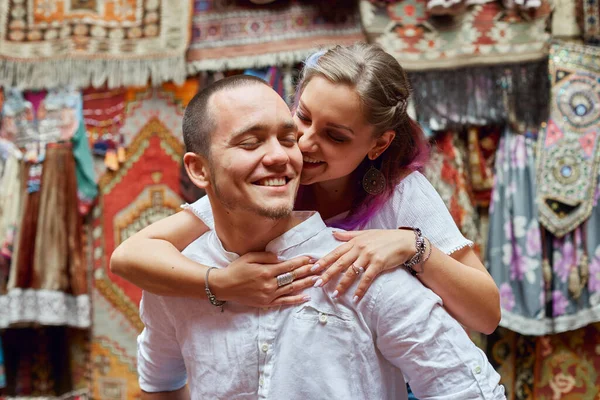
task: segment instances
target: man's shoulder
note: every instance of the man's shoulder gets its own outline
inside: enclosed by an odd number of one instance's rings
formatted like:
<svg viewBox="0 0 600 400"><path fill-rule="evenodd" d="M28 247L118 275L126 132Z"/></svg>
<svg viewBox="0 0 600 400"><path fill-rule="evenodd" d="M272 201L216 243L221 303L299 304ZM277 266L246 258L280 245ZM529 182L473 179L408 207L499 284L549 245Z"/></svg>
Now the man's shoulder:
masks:
<svg viewBox="0 0 600 400"><path fill-rule="evenodd" d="M334 238L333 232L340 231L340 229L326 227L325 228L316 233L303 242L284 252L291 258L297 256L308 255L317 258L323 257L344 243Z"/></svg>
<svg viewBox="0 0 600 400"><path fill-rule="evenodd" d="M432 305L436 304L443 305L442 300L436 293L422 284L419 279L410 274L407 270L400 266L394 269L386 271L381 274L374 280L372 285L367 292L365 297L371 297L371 300L379 304L384 303L392 305L395 307L401 307L405 306L410 307L415 304L425 300Z"/></svg>

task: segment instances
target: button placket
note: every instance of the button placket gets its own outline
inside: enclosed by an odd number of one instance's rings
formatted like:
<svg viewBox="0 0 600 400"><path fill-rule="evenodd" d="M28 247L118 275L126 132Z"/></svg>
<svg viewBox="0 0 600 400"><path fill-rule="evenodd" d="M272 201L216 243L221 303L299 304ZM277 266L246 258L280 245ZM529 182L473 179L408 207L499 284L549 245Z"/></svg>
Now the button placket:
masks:
<svg viewBox="0 0 600 400"><path fill-rule="evenodd" d="M260 309L258 313L259 315L258 343L257 345L259 353L259 367L258 374L259 372L258 388L257 393L259 398L266 398L266 394L264 390L264 386L265 380L264 376L265 374L265 365L267 361L266 352L262 350L262 346L266 345L266 341L268 336L267 330L268 320L268 310ZM267 349L268 351L268 344Z"/></svg>
<svg viewBox="0 0 600 400"><path fill-rule="evenodd" d="M274 358L273 344L276 332L277 331L276 326L278 313L278 309L269 309L267 312L261 312L263 319L262 330L262 335L259 339L260 357L263 361L262 366L262 372L259 379L259 389L260 397L265 398L268 396L269 388L269 384L272 373Z"/></svg>

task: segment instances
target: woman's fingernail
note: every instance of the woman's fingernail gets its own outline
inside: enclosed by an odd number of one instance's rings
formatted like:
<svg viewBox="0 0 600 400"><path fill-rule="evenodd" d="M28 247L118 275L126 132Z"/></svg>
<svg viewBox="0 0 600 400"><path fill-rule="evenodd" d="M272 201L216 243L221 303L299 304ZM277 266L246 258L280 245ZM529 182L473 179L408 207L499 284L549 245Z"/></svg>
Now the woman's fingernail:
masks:
<svg viewBox="0 0 600 400"><path fill-rule="evenodd" d="M313 263L313 264L317 262L319 260L315 258L310 258L309 261L309 263Z"/></svg>
<svg viewBox="0 0 600 400"><path fill-rule="evenodd" d="M277 256L278 261L285 261L286 259L285 257L281 256Z"/></svg>
<svg viewBox="0 0 600 400"><path fill-rule="evenodd" d="M311 297L309 296L304 296L302 299L304 302L312 300L311 299Z"/></svg>
<svg viewBox="0 0 600 400"><path fill-rule="evenodd" d="M353 299L353 301L355 304L358 300L359 299L358 296L354 296Z"/></svg>
<svg viewBox="0 0 600 400"><path fill-rule="evenodd" d="M323 285L323 281L320 277L315 283L313 287L321 287Z"/></svg>
<svg viewBox="0 0 600 400"><path fill-rule="evenodd" d="M321 266L317 263L315 264L311 267L310 271L313 272L317 271L320 267Z"/></svg>
<svg viewBox="0 0 600 400"><path fill-rule="evenodd" d="M314 276L311 278L313 282L314 282L319 279L319 276Z"/></svg>
<svg viewBox="0 0 600 400"><path fill-rule="evenodd" d="M332 293L332 298L335 298L333 299L337 298L337 297L339 293L339 292L340 291L336 290Z"/></svg>

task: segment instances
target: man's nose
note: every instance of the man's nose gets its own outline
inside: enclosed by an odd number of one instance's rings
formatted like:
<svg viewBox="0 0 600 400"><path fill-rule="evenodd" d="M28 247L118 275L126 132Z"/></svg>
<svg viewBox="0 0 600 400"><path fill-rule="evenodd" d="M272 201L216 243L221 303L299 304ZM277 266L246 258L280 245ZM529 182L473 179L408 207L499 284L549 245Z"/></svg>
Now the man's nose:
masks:
<svg viewBox="0 0 600 400"><path fill-rule="evenodd" d="M278 140L272 140L268 145L266 153L263 160L266 165L276 165L285 164L289 162L289 156L285 148L281 144Z"/></svg>

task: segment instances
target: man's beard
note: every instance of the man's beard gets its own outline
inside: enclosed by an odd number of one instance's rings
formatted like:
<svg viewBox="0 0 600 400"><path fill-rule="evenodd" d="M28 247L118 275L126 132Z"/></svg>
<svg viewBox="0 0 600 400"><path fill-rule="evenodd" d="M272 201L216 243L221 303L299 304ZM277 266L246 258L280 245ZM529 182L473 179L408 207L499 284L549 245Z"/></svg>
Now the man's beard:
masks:
<svg viewBox="0 0 600 400"><path fill-rule="evenodd" d="M261 217L277 220L287 217L293 212L293 204L286 206L274 207L270 208L257 206L253 204L248 205L230 198L221 191L214 170L211 165L211 176L210 174L211 185L214 190L215 198L226 208L232 210L240 210L256 214Z"/></svg>

